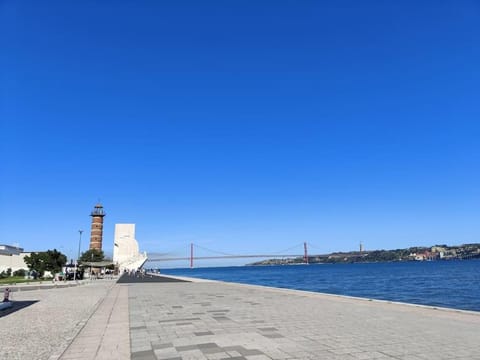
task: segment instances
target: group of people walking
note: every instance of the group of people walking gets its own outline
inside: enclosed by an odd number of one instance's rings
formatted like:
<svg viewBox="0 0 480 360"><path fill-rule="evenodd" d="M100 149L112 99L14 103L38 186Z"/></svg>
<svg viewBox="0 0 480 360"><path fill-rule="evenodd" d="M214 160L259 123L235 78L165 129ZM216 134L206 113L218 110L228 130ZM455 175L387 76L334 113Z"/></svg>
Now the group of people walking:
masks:
<svg viewBox="0 0 480 360"><path fill-rule="evenodd" d="M144 277L146 273L145 269L141 268L143 269L125 269L124 272L125 273L129 276L132 277Z"/></svg>

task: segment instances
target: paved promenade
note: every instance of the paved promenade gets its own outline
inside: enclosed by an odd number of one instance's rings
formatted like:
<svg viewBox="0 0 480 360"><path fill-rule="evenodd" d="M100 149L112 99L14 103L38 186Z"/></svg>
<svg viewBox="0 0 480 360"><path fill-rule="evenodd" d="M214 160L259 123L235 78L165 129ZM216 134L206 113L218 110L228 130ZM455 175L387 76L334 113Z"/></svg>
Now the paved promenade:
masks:
<svg viewBox="0 0 480 360"><path fill-rule="evenodd" d="M407 360L430 359L480 359L480 313L456 311L356 299L304 292L208 281L190 282L127 282L104 287L105 296L92 308L92 312L61 352L53 351L49 357L17 357L21 359L131 359L135 360L182 359L212 359L255 360L278 359L401 359ZM0 324L9 317L24 312L27 308L0 319ZM82 286L77 290L88 290L90 286ZM44 292L73 290L43 290ZM42 302L27 307L32 309Z"/></svg>
<svg viewBox="0 0 480 360"><path fill-rule="evenodd" d="M10 286L12 289L11 298L14 304L12 308L0 312L0 360L40 360L57 359L88 321L98 308L99 304L106 298L110 291L116 287L114 280L100 280L102 281L82 282L76 287L73 282L67 286L57 286L53 287L48 284L25 286Z"/></svg>
<svg viewBox="0 0 480 360"><path fill-rule="evenodd" d="M129 289L130 305L130 329L132 360L159 359L234 359L238 360L295 359L466 359L480 359L480 313L457 312L324 295L313 293L212 282L201 283L135 284Z"/></svg>

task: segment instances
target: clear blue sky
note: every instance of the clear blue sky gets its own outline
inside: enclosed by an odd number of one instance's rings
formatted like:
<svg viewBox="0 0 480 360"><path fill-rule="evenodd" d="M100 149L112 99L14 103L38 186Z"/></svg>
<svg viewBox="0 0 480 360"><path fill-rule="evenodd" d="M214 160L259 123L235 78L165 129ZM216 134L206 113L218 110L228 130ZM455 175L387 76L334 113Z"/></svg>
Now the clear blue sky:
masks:
<svg viewBox="0 0 480 360"><path fill-rule="evenodd" d="M306 241L312 245L311 254L356 249L361 241L367 249L386 249L422 245L480 242L480 5L478 1L117 1L4 1L0 1L0 127L1 173L0 244L17 243L28 251L58 248L70 258L76 257L79 229L83 229L82 252L88 248L91 210L99 198L106 209L104 251L112 253L114 223L136 223L140 247L145 251L185 255L190 242L219 251L231 253L274 253Z"/></svg>

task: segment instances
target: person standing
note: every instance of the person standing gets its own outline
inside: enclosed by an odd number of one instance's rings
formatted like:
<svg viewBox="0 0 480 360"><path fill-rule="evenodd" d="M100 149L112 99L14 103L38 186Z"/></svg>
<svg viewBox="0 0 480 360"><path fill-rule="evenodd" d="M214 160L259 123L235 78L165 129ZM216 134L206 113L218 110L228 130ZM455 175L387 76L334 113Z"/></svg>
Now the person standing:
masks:
<svg viewBox="0 0 480 360"><path fill-rule="evenodd" d="M11 301L9 299L10 294L10 290L7 286L7 288L5 288L4 293L4 297L3 302L7 302Z"/></svg>

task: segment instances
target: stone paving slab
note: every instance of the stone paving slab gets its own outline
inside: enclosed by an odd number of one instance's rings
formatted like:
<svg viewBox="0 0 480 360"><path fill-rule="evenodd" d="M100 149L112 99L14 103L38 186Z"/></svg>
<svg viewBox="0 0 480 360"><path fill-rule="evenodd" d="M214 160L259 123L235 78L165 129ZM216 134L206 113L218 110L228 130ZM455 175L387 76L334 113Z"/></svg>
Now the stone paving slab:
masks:
<svg viewBox="0 0 480 360"><path fill-rule="evenodd" d="M439 309L289 290L218 282L193 282L189 283L166 283L158 284L138 283L129 285L131 360L188 359L212 360L217 359L257 360L270 359L352 359L403 359L408 360L431 359L480 359L480 313Z"/></svg>
<svg viewBox="0 0 480 360"><path fill-rule="evenodd" d="M84 327L66 350L60 357L61 360L93 360L130 359L130 353L129 322L128 309L128 287L116 284L106 296L92 315Z"/></svg>

